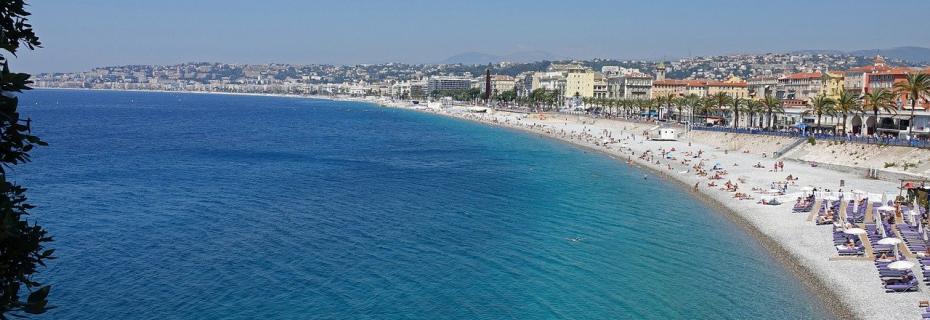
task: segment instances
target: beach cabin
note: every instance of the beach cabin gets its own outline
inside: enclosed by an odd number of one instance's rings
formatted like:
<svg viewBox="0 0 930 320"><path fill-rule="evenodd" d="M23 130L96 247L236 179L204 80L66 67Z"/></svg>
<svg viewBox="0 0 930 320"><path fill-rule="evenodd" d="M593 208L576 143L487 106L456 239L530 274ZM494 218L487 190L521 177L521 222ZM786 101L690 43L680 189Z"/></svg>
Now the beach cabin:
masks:
<svg viewBox="0 0 930 320"><path fill-rule="evenodd" d="M651 140L662 141L676 141L678 136L676 129L672 128L658 128L653 131L651 135Z"/></svg>

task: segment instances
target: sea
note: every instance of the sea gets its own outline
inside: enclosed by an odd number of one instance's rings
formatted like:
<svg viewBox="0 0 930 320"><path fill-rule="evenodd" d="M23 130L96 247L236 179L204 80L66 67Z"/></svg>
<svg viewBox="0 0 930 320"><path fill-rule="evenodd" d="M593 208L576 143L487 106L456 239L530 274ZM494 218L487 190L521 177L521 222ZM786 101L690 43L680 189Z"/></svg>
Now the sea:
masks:
<svg viewBox="0 0 930 320"><path fill-rule="evenodd" d="M34 219L52 233L57 256L36 279L53 285L50 302L57 307L36 319L815 319L834 317L817 297L741 227L673 183L601 154L529 133L413 111L379 107L371 104L299 98L205 94L41 89L20 94L21 113L32 120L33 131L50 144L33 152L33 162L13 168L11 178L28 188Z"/></svg>

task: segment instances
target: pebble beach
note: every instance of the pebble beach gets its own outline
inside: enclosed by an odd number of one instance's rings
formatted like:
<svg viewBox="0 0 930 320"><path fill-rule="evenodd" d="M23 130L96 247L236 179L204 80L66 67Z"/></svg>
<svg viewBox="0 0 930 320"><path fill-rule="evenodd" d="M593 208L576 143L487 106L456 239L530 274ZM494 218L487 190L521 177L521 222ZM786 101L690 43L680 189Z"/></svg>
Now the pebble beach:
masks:
<svg viewBox="0 0 930 320"><path fill-rule="evenodd" d="M650 141L643 135L656 124L604 119L595 119L579 115L555 114L528 114L489 110L481 113L471 112L466 107L436 108L415 107L406 103L366 100L387 107L405 108L530 132L606 154L629 165L647 169L645 179L667 179L681 184L682 190L714 205L753 235L774 257L789 268L840 318L879 319L919 319L921 312L917 302L928 299L926 286L922 284L917 292L886 293L873 262L868 259L838 259L829 227L807 221L808 213L792 213L792 205L796 196L803 194L802 187L838 190L862 189L874 194L897 195L899 190L896 182L865 178L796 161L783 161L785 167L777 172L772 168L776 161L769 152L755 153L748 150L759 151L775 150L764 146L745 150L732 150L691 141L684 132L677 141ZM770 198L766 193L773 182L785 181L788 174L796 178L779 198L783 205L766 205L759 203L762 198ZM724 180L717 180L717 186L710 187L708 177L696 175L693 161L701 161L708 167L715 165L728 172ZM728 180L737 183L752 199L740 200L719 185ZM687 162L682 161L699 153L700 157Z"/></svg>

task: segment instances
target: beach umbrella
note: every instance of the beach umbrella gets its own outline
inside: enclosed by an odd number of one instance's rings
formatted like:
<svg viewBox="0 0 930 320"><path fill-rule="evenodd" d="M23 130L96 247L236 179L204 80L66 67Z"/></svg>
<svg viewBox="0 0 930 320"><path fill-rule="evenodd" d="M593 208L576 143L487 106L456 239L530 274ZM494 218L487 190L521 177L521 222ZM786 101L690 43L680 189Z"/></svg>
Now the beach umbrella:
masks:
<svg viewBox="0 0 930 320"><path fill-rule="evenodd" d="M883 206L887 205L887 197L886 193L882 192L881 201L881 203Z"/></svg>
<svg viewBox="0 0 930 320"><path fill-rule="evenodd" d="M884 205L877 208L875 209L882 211L894 211L895 209L895 207L887 205Z"/></svg>
<svg viewBox="0 0 930 320"><path fill-rule="evenodd" d="M876 224L877 230L882 234L880 235L885 236L885 232L884 225L882 222L881 218L881 214L874 214L873 217L875 221L873 222Z"/></svg>
<svg viewBox="0 0 930 320"><path fill-rule="evenodd" d="M892 245L893 247L893 252L896 260L898 256L898 244L903 243L900 239L892 237L888 237L886 238L880 239L877 243L877 244L884 245Z"/></svg>
<svg viewBox="0 0 930 320"><path fill-rule="evenodd" d="M909 210L908 214L909 214L911 221L912 222L914 226L918 226L918 218L917 218L920 214L921 213L917 210Z"/></svg>
<svg viewBox="0 0 930 320"><path fill-rule="evenodd" d="M865 234L868 232L866 230L859 228L850 228L843 231L845 234L854 235L860 235Z"/></svg>
<svg viewBox="0 0 930 320"><path fill-rule="evenodd" d="M905 261L901 260L903 261L896 261L889 264L887 266L888 269L897 270L909 270L913 268L915 264L909 261Z"/></svg>
<svg viewBox="0 0 930 320"><path fill-rule="evenodd" d="M898 238L892 237L881 238L877 243L877 244L886 245L896 245L901 243L903 241Z"/></svg>
<svg viewBox="0 0 930 320"><path fill-rule="evenodd" d="M806 187L802 187L801 190L804 191L808 192L813 191L814 188L810 186L804 186Z"/></svg>

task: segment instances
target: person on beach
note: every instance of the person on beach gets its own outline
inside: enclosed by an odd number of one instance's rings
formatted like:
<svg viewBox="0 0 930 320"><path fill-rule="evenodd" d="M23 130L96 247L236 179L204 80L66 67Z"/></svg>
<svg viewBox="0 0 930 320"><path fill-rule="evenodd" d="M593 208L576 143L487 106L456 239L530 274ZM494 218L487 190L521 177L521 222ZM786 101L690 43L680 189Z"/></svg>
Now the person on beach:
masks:
<svg viewBox="0 0 930 320"><path fill-rule="evenodd" d="M846 248L850 249L854 249L856 246L853 240L848 238L845 244Z"/></svg>

